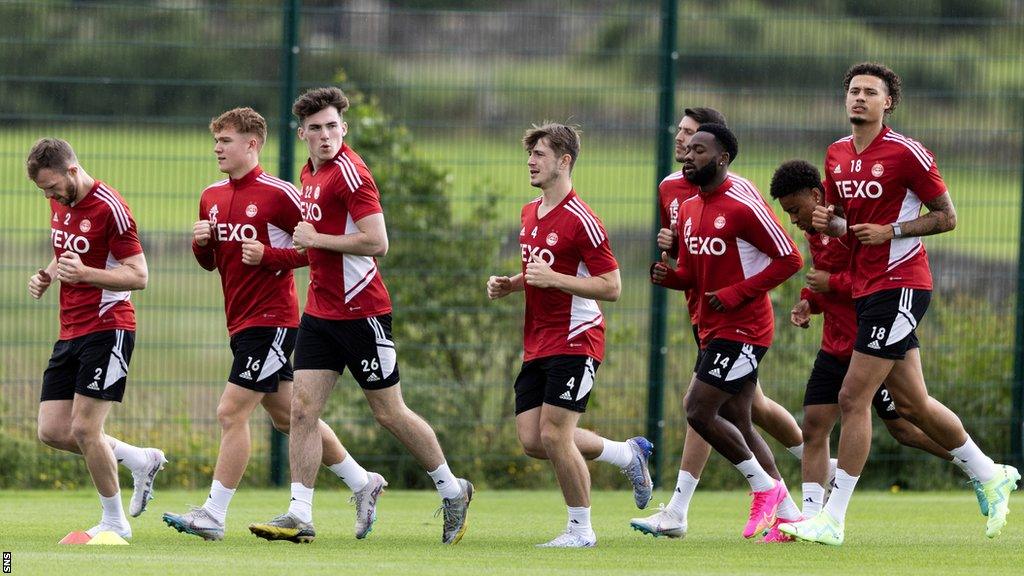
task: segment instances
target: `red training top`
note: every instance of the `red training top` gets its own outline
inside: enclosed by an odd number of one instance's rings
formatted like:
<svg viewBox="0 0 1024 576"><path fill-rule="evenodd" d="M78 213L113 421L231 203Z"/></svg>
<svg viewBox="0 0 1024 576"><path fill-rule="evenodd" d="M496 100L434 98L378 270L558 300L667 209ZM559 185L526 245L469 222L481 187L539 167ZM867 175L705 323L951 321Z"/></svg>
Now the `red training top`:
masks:
<svg viewBox="0 0 1024 576"><path fill-rule="evenodd" d="M290 183L267 174L258 166L238 180L225 179L211 185L203 191L199 204L199 219L209 219L214 228L214 235L206 246L199 246L193 242L192 249L197 261L207 270L217 269L221 277L227 325L230 336L250 327L298 327L298 303L292 269L307 265L308 259L293 248L291 235L301 216L298 191ZM259 240L265 247L261 263L255 267L242 262L242 240Z"/></svg>
<svg viewBox="0 0 1024 576"><path fill-rule="evenodd" d="M541 259L557 272L578 277L599 276L618 269L618 264L611 250L605 230L600 220L573 190L561 202L542 217L536 215L544 197L539 197L524 206L521 213L522 226L520 237L523 273L532 256ZM556 288L541 288L525 285L525 297L524 360L560 355L587 355L601 362L604 355L604 318L596 300L572 295Z"/></svg>
<svg viewBox="0 0 1024 576"><path fill-rule="evenodd" d="M56 258L66 251L77 252L85 266L107 270L120 267L120 261L143 252L131 212L118 192L97 179L89 192L80 200L70 207L51 199L51 240ZM136 327L134 309L129 300L131 291L112 291L96 287L86 283L70 283L60 282L60 340L68 340L96 332L118 329L134 331Z"/></svg>

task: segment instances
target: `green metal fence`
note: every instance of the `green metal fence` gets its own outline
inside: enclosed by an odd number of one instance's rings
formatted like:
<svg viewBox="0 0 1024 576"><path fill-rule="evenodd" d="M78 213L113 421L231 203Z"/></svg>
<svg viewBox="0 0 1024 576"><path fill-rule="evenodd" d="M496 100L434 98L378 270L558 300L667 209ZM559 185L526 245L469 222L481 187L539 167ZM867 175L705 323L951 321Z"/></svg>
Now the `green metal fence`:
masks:
<svg viewBox="0 0 1024 576"><path fill-rule="evenodd" d="M487 302L482 289L488 274L517 270L518 209L532 197L519 138L528 124L548 119L574 122L583 128L583 149L574 177L577 190L605 222L624 275L621 301L605 305L609 348L584 425L613 438L659 433L660 480L672 481L686 425L680 406L695 356L681 294L653 293L646 279L653 246L655 183L671 170L667 141L683 107L709 105L724 111L744 150L734 168L766 192L773 167L795 156L820 164L826 145L849 132L842 110L841 78L848 65L867 59L885 61L904 76L905 98L891 124L934 150L960 215L956 232L926 240L937 282L932 307L920 330L928 388L957 411L984 449L1001 458L1020 457L1022 382L1018 302L1024 106L1024 8L1020 2L915 1L898 5L844 2L653 2L491 3L394 1L311 2L0 1L0 193L4 208L0 213L0 486L68 487L88 481L82 462L44 447L34 437L40 378L58 329L55 293L36 303L25 292L28 275L49 260L46 203L23 174L24 155L38 136L55 135L71 140L87 170L120 190L136 216L151 269L150 288L133 296L140 322L126 401L113 411L107 430L131 443L164 447L172 462L160 482L189 487L208 484L220 438L215 411L230 362L218 279L195 265L188 247L200 190L218 178L206 123L228 107L252 105L272 124L262 163L271 172L294 181L304 153L293 138L287 105L297 90L333 83L360 101L350 115L350 142L367 158L382 190L393 251L380 265L395 302L395 330L407 403L434 424L454 470L494 487L553 485L549 465L522 457L515 440L511 386L520 362L522 300ZM426 478L406 452L373 420L354 382L343 376L324 417L361 462L405 486L426 486ZM791 329L786 318L801 286L796 277L775 292L778 334L760 372L767 393L797 414L820 332ZM958 478L949 465L897 445L878 427L867 483L946 486ZM269 482L270 430L265 415L256 415L249 485ZM736 486L735 474L715 455L701 485ZM595 486L621 486L616 470L595 466ZM779 451L782 472L796 477L797 461Z"/></svg>

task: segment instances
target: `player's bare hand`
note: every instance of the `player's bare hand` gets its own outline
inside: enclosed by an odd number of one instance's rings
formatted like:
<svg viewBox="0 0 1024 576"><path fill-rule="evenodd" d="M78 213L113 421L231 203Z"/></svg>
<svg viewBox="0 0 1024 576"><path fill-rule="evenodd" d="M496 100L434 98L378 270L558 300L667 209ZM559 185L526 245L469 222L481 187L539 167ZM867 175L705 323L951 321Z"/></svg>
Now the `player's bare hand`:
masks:
<svg viewBox="0 0 1024 576"><path fill-rule="evenodd" d="M834 205L824 206L819 205L814 208L812 215L812 225L814 229L820 232L823 232L827 230L834 216Z"/></svg>
<svg viewBox="0 0 1024 576"><path fill-rule="evenodd" d="M203 247L207 245L213 236L213 224L208 220L200 220L194 223L193 232L194 241L198 246Z"/></svg>
<svg viewBox="0 0 1024 576"><path fill-rule="evenodd" d="M297 224L292 235L293 245L300 253L304 252L307 248L315 247L315 239L318 234L313 224L306 221L302 221Z"/></svg>
<svg viewBox="0 0 1024 576"><path fill-rule="evenodd" d="M860 242L865 245L880 245L894 238L892 225L887 224L883 225L870 223L853 224L849 228L855 235Z"/></svg>
<svg viewBox="0 0 1024 576"><path fill-rule="evenodd" d="M242 262L247 265L257 266L261 263L264 253L264 244L258 240L250 239L243 239L242 244Z"/></svg>
<svg viewBox="0 0 1024 576"><path fill-rule="evenodd" d="M716 292L706 292L704 297L707 297L709 304L714 310L721 312L725 311L727 309L724 305L719 299Z"/></svg>
<svg viewBox="0 0 1024 576"><path fill-rule="evenodd" d="M657 235L657 245L659 249L667 251L667 250L671 250L676 241L677 235L674 230L666 228L661 228Z"/></svg>
<svg viewBox="0 0 1024 576"><path fill-rule="evenodd" d="M33 298L38 300L52 283L52 277L43 269L39 269L30 279L28 285L29 294Z"/></svg>
<svg viewBox="0 0 1024 576"><path fill-rule="evenodd" d="M511 278L507 276L490 276L487 283L487 294L489 299L494 300L507 296L513 291Z"/></svg>
<svg viewBox="0 0 1024 576"><path fill-rule="evenodd" d="M809 328L810 322L810 307L809 303L806 299L802 299L792 308L790 320L793 325L804 329Z"/></svg>
<svg viewBox="0 0 1024 576"><path fill-rule="evenodd" d="M553 271L549 265L535 255L531 255L531 260L527 264L524 276L525 284L539 288L557 288L558 273Z"/></svg>
<svg viewBox="0 0 1024 576"><path fill-rule="evenodd" d="M650 273L652 283L661 285L666 278L670 270L675 269L675 264L666 251L663 251L661 255L661 260L651 266Z"/></svg>
<svg viewBox="0 0 1024 576"><path fill-rule="evenodd" d="M65 283L75 283L84 282L87 269L78 253L71 251L65 251L60 256L57 262L57 279Z"/></svg>
<svg viewBox="0 0 1024 576"><path fill-rule="evenodd" d="M806 276L806 286L812 291L818 293L826 293L830 291L830 287L829 282L831 274L828 272L811 268Z"/></svg>

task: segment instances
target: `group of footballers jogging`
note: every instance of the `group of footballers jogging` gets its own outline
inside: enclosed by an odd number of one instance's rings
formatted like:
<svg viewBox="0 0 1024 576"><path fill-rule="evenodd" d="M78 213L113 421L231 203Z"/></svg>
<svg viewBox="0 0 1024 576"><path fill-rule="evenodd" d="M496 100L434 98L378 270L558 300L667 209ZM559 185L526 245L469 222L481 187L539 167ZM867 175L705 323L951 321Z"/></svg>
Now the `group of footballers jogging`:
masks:
<svg viewBox="0 0 1024 576"><path fill-rule="evenodd" d="M782 164L771 179L771 195L805 234L814 264L790 317L793 325L808 328L810 314L824 314L822 344L807 384L802 427L787 410L764 395L756 374L775 333L770 291L802 268L801 254L753 183L729 171L740 149L722 114L710 108L688 108L678 127L675 154L683 169L665 178L659 189L663 225L656 240L663 257L651 266L651 282L685 292L698 356L686 398L687 430L677 483L670 502L650 517L632 519L632 527L647 534L680 538L686 534L688 505L713 447L749 480L753 499L743 537L781 543L798 539L841 545L846 510L870 449L872 403L894 438L957 464L972 480L990 538L1000 534L1020 474L1010 466L996 464L975 445L954 413L927 394L915 330L927 308L933 284L921 237L954 229L956 214L931 152L883 124L900 100L900 77L881 64L865 63L851 67L843 81L853 133L828 147L824 181L814 166L798 159ZM451 471L431 425L404 404L392 331L392 306L375 258L387 255L388 238L378 190L366 163L345 143L347 98L338 88L317 88L300 95L292 107L309 154L298 188L263 171L258 161L268 127L251 107L229 110L209 123L219 170L228 176L203 190L191 247L200 267L220 274L233 363L217 409L222 438L208 498L200 508L162 515L169 527L210 540L224 539L227 511L250 458L249 418L260 403L289 442L291 497L286 513L248 528L261 538L308 543L315 538L311 505L320 462L353 491L356 539L371 533L385 478L360 466L320 416L339 376L347 368L359 384L377 421L394 435L424 468L438 490L443 514L442 543L455 545L465 534L474 485ZM521 273L489 277L486 288L491 300L525 292L524 361L514 384L516 431L526 456L550 460L567 506L567 528L543 547L592 547L598 542L590 520L589 459L617 465L631 482L637 508L646 508L653 492L647 464L654 445L641 436L617 442L578 427L604 356L604 319L597 300L616 301L622 291L618 267L602 222L573 188L571 176L581 145L575 128L551 123L532 127L524 136L531 185L543 191L521 211ZM131 213L118 191L85 173L69 143L48 137L35 143L26 162L27 174L50 201L53 260L29 279L29 294L38 300L55 279L60 282L60 335L43 378L38 425L39 440L52 447L83 455L101 500L102 518L89 534L110 531L132 537L119 492L117 462L130 469L135 484L128 511L135 518L147 508L156 475L167 461L161 449L136 447L104 434L103 425L112 403L123 400L136 323L129 293L147 287L148 268ZM755 423L802 460L804 509L797 508ZM300 318L292 269L311 268L306 308ZM838 460L829 458L829 435L841 418Z"/></svg>

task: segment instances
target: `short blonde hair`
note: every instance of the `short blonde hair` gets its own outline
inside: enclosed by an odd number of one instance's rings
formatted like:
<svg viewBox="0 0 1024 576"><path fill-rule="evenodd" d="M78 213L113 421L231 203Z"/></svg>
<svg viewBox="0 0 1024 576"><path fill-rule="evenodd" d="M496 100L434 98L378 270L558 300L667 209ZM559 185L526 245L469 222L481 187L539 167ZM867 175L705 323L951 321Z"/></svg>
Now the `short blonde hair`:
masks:
<svg viewBox="0 0 1024 576"><path fill-rule="evenodd" d="M261 144L265 143L267 135L267 126L266 121L260 114L250 107L239 107L225 112L210 122L209 127L211 133L215 133L223 130L228 127L234 127L239 133L255 135Z"/></svg>

